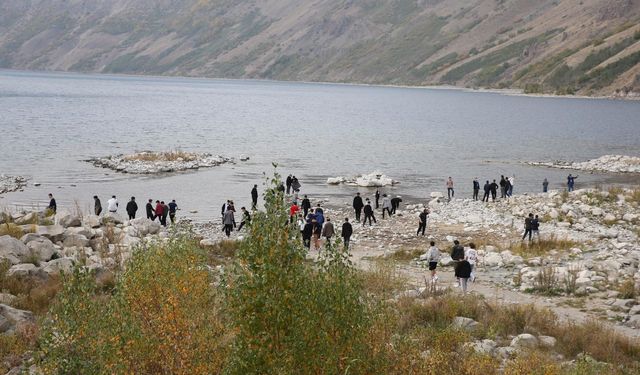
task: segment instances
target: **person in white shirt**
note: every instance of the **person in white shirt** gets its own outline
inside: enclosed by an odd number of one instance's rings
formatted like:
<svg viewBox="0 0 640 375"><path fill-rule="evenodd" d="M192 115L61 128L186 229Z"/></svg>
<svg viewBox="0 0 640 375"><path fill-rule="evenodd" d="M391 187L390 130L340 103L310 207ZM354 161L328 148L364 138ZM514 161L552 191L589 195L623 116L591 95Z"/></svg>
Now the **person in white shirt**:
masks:
<svg viewBox="0 0 640 375"><path fill-rule="evenodd" d="M109 199L107 203L108 209L108 211L112 213L116 213L118 208L118 201L115 195L113 195L111 199Z"/></svg>
<svg viewBox="0 0 640 375"><path fill-rule="evenodd" d="M472 282L474 282L476 277L475 272L477 260L478 255L474 243L470 243L468 249L466 249L465 254L465 258L469 263L471 266L471 274L470 278Z"/></svg>
<svg viewBox="0 0 640 375"><path fill-rule="evenodd" d="M431 272L431 278L432 282L438 281L438 277L436 274L436 268L441 256L440 251L435 245L434 241L430 241L430 247L425 254L420 257L421 260L427 260L429 264L429 269Z"/></svg>

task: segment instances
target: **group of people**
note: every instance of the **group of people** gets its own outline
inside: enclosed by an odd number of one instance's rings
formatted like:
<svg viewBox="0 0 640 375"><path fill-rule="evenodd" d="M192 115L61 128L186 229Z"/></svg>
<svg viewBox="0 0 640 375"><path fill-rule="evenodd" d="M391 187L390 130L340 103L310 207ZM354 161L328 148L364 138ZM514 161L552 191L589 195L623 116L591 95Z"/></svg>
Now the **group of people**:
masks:
<svg viewBox="0 0 640 375"><path fill-rule="evenodd" d="M484 193L482 200L484 202L488 202L490 195L493 202L497 199L498 189L500 189L500 198L507 198L512 196L513 192L514 184L515 180L515 176L510 177L506 177L502 174L499 183L495 179L491 182L487 179L483 187ZM479 198L480 184L477 177L473 179L473 199L477 201Z"/></svg>
<svg viewBox="0 0 640 375"><path fill-rule="evenodd" d="M236 227L239 232L245 225L250 225L251 221L251 215L245 207L241 207L242 217L239 227L237 227L235 218L235 212L236 212L234 203L232 200L228 200L222 205L221 212L223 226L223 230L228 238ZM257 190L257 185L254 185L254 189L252 191L253 208L255 211L257 204L257 199L258 195ZM254 191L255 193L255 199L254 196Z"/></svg>
<svg viewBox="0 0 640 375"><path fill-rule="evenodd" d="M450 255L454 263L454 271L458 286L462 289L463 293L467 292L468 281L475 282L476 278L475 271L476 265L478 258L478 254L474 243L469 243L467 248L463 247L458 240L454 240L454 244L451 251ZM430 246L426 253L419 258L428 262L428 267L431 273L431 282L435 283L438 279L436 268L442 256L440 250L436 245L434 241L430 241Z"/></svg>
<svg viewBox="0 0 640 375"><path fill-rule="evenodd" d="M372 223L377 223L373 207L369 198L363 200L358 191L353 200L352 206L355 211L355 216L356 222L360 222L362 213L364 212L364 219L362 223L364 227L368 220L370 227ZM382 194L382 218L385 219L385 211L389 217L395 214L402 201L401 197L397 196L393 198L389 198L387 194ZM380 191L376 188L375 197L375 209L379 208Z"/></svg>
<svg viewBox="0 0 640 375"><path fill-rule="evenodd" d="M167 205L164 201L156 200L154 207L153 199L148 199L146 206L146 217L154 222L157 218L161 225L166 226L167 224L167 216L173 225L175 223L176 211L178 210L178 206L175 200L173 200ZM131 197L125 207L129 220L135 219L139 208L137 203L135 197ZM119 206L119 202L116 196L114 194L107 202L107 209L109 213L117 213ZM94 195L94 212L96 216L99 216L103 211L101 202L98 196Z"/></svg>

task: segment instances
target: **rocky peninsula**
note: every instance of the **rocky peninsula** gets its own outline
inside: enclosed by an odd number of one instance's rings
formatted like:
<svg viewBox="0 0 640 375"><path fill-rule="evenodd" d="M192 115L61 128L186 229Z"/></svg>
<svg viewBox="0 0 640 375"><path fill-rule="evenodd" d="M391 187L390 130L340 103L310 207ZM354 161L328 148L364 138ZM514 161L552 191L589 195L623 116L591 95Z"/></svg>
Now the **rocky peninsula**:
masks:
<svg viewBox="0 0 640 375"><path fill-rule="evenodd" d="M27 183L27 178L20 176L11 176L2 174L0 177L0 194L16 191L22 189Z"/></svg>
<svg viewBox="0 0 640 375"><path fill-rule="evenodd" d="M562 161L560 160L544 162L527 162L526 164L534 166L541 166L553 168L568 169L593 172L604 172L627 173L640 173L640 157L620 155L605 155L598 158L582 162Z"/></svg>
<svg viewBox="0 0 640 375"><path fill-rule="evenodd" d="M137 153L126 155L121 154L102 157L91 158L85 161L90 163L97 167L106 168L113 170L117 172L135 174L153 174L168 173L214 167L224 164L236 164L236 159L219 155L215 155L208 153L195 153L178 151L172 152L159 152L145 151ZM241 156L240 160L245 161L250 158Z"/></svg>

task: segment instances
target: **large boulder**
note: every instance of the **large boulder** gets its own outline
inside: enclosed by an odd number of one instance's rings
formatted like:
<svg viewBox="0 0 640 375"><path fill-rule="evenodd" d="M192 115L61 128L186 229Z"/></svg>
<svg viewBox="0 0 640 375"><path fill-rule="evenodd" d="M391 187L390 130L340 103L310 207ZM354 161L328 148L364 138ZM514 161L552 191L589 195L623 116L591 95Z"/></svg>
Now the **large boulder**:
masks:
<svg viewBox="0 0 640 375"><path fill-rule="evenodd" d="M37 226L35 233L36 234L47 238L54 243L56 243L64 239L65 228L60 225L51 225L49 226Z"/></svg>
<svg viewBox="0 0 640 375"><path fill-rule="evenodd" d="M461 329L467 331L473 331L479 328L480 327L480 323L470 318L457 316L453 319L452 326L455 328Z"/></svg>
<svg viewBox="0 0 640 375"><path fill-rule="evenodd" d="M65 236L74 235L80 235L84 236L88 239L95 237L96 233L96 232L87 227L70 227L65 230Z"/></svg>
<svg viewBox="0 0 640 375"><path fill-rule="evenodd" d="M11 277L25 278L26 277L36 276L40 272L40 268L30 263L25 263L19 264L13 266L7 271L7 275Z"/></svg>
<svg viewBox="0 0 640 375"><path fill-rule="evenodd" d="M59 225L63 226L64 228L75 227L79 227L83 224L81 220L78 216L70 214L66 214L66 215L61 216L58 220Z"/></svg>
<svg viewBox="0 0 640 375"><path fill-rule="evenodd" d="M160 224L156 222L146 218L139 218L129 221L129 223L135 230L133 234L131 234L139 237L143 237L150 234L155 234L159 233L162 228Z"/></svg>
<svg viewBox="0 0 640 375"><path fill-rule="evenodd" d="M48 261L52 258L56 251L53 243L48 239L44 237L39 237L36 239L32 240L27 243L27 246L31 252L32 255L42 262Z"/></svg>
<svg viewBox="0 0 640 375"><path fill-rule="evenodd" d="M539 340L534 335L523 333L513 338L510 344L511 347L518 349L533 349L537 348L539 344Z"/></svg>
<svg viewBox="0 0 640 375"><path fill-rule="evenodd" d="M5 333L11 333L15 331L19 326L26 324L34 323L35 321L32 312L16 309L11 307L0 303L0 334Z"/></svg>
<svg viewBox="0 0 640 375"><path fill-rule="evenodd" d="M99 228L101 225L100 219L98 216L94 215L88 215L88 216L84 218L84 225L92 228Z"/></svg>
<svg viewBox="0 0 640 375"><path fill-rule="evenodd" d="M33 224L37 223L38 219L38 216L36 212L32 212L18 218L13 222L17 225L22 225Z"/></svg>
<svg viewBox="0 0 640 375"><path fill-rule="evenodd" d="M42 269L46 274L50 276L57 275L61 273L68 274L72 272L74 263L72 258L58 258L60 259L55 259L48 262L42 265Z"/></svg>
<svg viewBox="0 0 640 375"><path fill-rule="evenodd" d="M89 239L82 235L76 234L72 234L65 237L63 244L66 247L85 247L89 246Z"/></svg>
<svg viewBox="0 0 640 375"><path fill-rule="evenodd" d="M0 260L5 259L9 261L13 265L26 262L29 260L30 255L30 251L27 247L23 242L12 237L7 235L0 237Z"/></svg>
<svg viewBox="0 0 640 375"><path fill-rule="evenodd" d="M101 220L103 224L123 224L124 220L121 216L116 213L108 212L103 216Z"/></svg>

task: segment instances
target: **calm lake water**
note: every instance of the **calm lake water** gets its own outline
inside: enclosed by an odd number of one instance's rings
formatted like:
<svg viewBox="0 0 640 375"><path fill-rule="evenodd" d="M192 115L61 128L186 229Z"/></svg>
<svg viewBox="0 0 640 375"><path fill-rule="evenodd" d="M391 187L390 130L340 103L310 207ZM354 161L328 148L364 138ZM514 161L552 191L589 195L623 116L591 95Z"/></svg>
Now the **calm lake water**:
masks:
<svg viewBox="0 0 640 375"><path fill-rule="evenodd" d="M197 219L218 218L220 204L229 197L239 205L248 205L252 185L263 181L262 172L272 173L271 162L278 162L281 174L295 173L311 198L340 198L336 202L347 202L358 188L326 186L326 178L341 175L348 176L380 170L402 183L386 190L414 201L427 197L431 191L443 191L446 177L453 176L458 197L471 195L471 178L492 179L504 174L516 176L515 193L540 191L542 179L548 178L553 188L563 187L568 171L525 166L522 162L560 159L581 161L607 154L640 155L640 102L605 100L540 98L451 90L229 80L114 76L0 71L0 173L23 175L43 185L0 197L0 207L46 206L48 192L53 192L61 206L79 205L88 210L95 193L105 202L114 193L124 202L132 195L144 202L146 198L175 199L183 210L198 210ZM91 157L145 150L165 151L175 149L233 156L250 155L250 162L198 171L161 176L134 176L97 168L81 160ZM637 183L638 177L580 173L577 187L596 184ZM374 190L359 188L362 193L369 196Z"/></svg>

